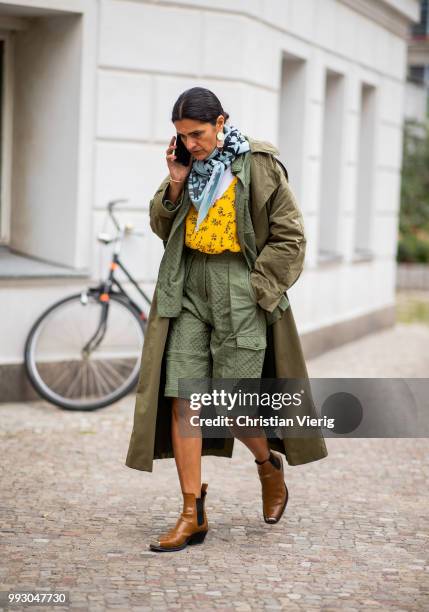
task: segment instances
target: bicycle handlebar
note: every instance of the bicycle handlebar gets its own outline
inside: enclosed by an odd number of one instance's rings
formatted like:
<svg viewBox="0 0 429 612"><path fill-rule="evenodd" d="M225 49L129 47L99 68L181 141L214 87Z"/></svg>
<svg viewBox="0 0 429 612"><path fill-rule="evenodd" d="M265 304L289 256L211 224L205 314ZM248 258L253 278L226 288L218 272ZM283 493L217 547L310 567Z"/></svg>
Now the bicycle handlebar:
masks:
<svg viewBox="0 0 429 612"><path fill-rule="evenodd" d="M115 200L109 201L107 206L108 212L116 228L120 231L121 227L119 223L116 219L113 213L113 209L117 204L122 203L128 202L128 199L119 199Z"/></svg>
<svg viewBox="0 0 429 612"><path fill-rule="evenodd" d="M124 234L132 234L138 236L145 236L144 232L134 230L133 226L128 224L124 225L121 225L116 218L113 212L113 208L120 203L124 203L130 201L127 199L119 199L113 200L108 202L107 207L108 213L112 220L118 232L122 232ZM116 238L108 242L115 242L119 240L119 238Z"/></svg>

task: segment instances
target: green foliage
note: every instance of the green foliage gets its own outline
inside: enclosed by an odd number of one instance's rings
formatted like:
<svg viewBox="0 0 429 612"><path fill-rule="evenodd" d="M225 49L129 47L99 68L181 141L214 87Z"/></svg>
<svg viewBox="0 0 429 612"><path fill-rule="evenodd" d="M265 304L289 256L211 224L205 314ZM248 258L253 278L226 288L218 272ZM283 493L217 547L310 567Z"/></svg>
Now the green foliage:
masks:
<svg viewBox="0 0 429 612"><path fill-rule="evenodd" d="M413 234L406 234L401 237L398 243L397 256L397 261L407 263L429 263L429 240L424 240Z"/></svg>
<svg viewBox="0 0 429 612"><path fill-rule="evenodd" d="M398 262L416 262L429 263L429 120L424 124L408 121L404 125L403 163L401 191L401 203L399 228L400 232L397 255Z"/></svg>

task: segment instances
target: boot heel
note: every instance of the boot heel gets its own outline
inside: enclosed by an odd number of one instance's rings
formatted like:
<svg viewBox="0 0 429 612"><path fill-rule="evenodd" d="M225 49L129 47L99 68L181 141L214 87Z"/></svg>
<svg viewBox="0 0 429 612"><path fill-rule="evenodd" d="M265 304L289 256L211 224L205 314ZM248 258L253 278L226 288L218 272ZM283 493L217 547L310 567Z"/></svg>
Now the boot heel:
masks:
<svg viewBox="0 0 429 612"><path fill-rule="evenodd" d="M198 532L192 535L188 541L188 545L198 544L202 544L207 534L207 531L201 531L203 532Z"/></svg>

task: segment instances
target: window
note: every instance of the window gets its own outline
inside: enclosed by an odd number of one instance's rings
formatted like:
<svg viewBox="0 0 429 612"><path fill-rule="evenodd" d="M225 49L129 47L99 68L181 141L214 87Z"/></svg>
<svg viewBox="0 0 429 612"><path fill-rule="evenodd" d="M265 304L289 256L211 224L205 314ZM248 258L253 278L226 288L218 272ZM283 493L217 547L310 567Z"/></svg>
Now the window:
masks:
<svg viewBox="0 0 429 612"><path fill-rule="evenodd" d="M423 84L425 80L425 67L423 66L408 66L408 80L414 82L414 83Z"/></svg>
<svg viewBox="0 0 429 612"><path fill-rule="evenodd" d="M429 0L421 0L421 6L420 19L419 23L413 25L412 28L413 35L418 38L428 36L429 34Z"/></svg>
<svg viewBox="0 0 429 612"><path fill-rule="evenodd" d="M8 244L10 231L10 192L11 170L10 166L11 156L11 127L12 87L9 56L10 42L9 33L0 33L0 245Z"/></svg>
<svg viewBox="0 0 429 612"><path fill-rule="evenodd" d="M292 56L285 55L282 62L282 74L279 115L279 142L280 158L286 166L295 194L299 200L301 196L302 174L302 161L304 130L303 131L304 119L305 79L305 62Z"/></svg>
<svg viewBox="0 0 429 612"><path fill-rule="evenodd" d="M342 160L342 144L344 113L344 78L341 74L328 70L326 75L322 146L321 185L321 195L319 215L319 261L333 260L340 259L338 230L340 215L340 187Z"/></svg>
<svg viewBox="0 0 429 612"><path fill-rule="evenodd" d="M361 90L361 105L359 135L359 143L357 177L357 191L356 195L354 251L360 257L370 256L371 252L371 237L373 210L374 169L374 154L375 144L374 140L375 128L375 87L363 83Z"/></svg>

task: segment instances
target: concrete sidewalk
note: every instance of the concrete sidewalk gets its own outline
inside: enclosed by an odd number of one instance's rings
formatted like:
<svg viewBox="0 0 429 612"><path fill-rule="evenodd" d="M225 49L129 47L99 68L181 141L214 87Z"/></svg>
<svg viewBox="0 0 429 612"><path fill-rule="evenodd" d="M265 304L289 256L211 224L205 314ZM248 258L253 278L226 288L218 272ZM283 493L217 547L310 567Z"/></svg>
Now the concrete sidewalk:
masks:
<svg viewBox="0 0 429 612"><path fill-rule="evenodd" d="M0 405L1 431L1 549L0 590L69 589L73 610L172 610L176 609L223 610L427 610L429 605L429 490L429 444L425 439L327 439L329 457L313 464L285 468L291 498L282 521L273 527L262 521L259 481L253 460L246 448L237 442L233 459L206 457L203 461L204 476L209 484L207 507L210 530L203 546L190 547L179 553L158 554L147 551L148 542L174 524L182 503L173 459L156 462L153 474L134 471L124 466L132 419L133 397L114 406L89 414L63 412L43 402ZM355 376L427 376L429 369L429 327L399 326L342 347L308 363L310 377Z"/></svg>

